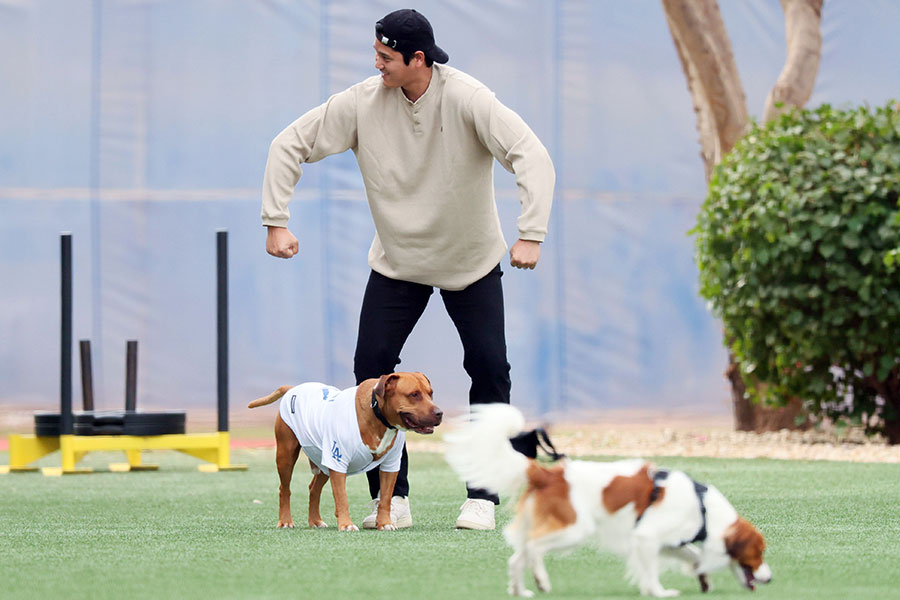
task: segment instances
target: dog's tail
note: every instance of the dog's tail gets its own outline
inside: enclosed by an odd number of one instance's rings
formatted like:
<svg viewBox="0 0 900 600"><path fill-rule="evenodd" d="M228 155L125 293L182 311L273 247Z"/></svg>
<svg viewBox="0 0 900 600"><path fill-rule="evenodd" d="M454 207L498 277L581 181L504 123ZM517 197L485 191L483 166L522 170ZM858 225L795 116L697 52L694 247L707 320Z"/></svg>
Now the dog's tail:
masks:
<svg viewBox="0 0 900 600"><path fill-rule="evenodd" d="M254 408L270 404L280 399L293 386L283 385L268 395L254 400L248 404L248 408Z"/></svg>
<svg viewBox="0 0 900 600"><path fill-rule="evenodd" d="M447 461L461 479L471 487L486 489L498 494L513 495L525 484L529 458L513 449L510 438L521 433L524 427L524 417L519 410L507 404L499 403L473 406L471 415L445 436Z"/></svg>

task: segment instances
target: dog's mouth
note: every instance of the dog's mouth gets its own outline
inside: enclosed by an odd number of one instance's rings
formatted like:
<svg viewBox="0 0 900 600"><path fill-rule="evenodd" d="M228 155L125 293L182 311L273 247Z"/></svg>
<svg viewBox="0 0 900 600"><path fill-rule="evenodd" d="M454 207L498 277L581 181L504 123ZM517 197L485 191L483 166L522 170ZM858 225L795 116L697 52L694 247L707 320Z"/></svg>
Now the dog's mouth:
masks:
<svg viewBox="0 0 900 600"><path fill-rule="evenodd" d="M401 419L405 428L420 434L428 435L433 433L435 426L440 422L433 424L421 424L409 413L400 413Z"/></svg>

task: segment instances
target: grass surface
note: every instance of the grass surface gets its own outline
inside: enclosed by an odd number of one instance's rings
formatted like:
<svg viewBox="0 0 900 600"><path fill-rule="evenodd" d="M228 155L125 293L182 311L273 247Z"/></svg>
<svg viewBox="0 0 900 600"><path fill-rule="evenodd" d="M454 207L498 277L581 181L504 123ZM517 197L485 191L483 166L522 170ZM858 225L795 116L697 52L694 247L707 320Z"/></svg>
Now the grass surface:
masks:
<svg viewBox="0 0 900 600"><path fill-rule="evenodd" d="M277 484L273 450L234 450L232 462L249 464L249 471L212 474L197 473L195 459L171 452L146 453L145 462L161 464L159 472L102 473L56 478L32 474L0 475L0 598L197 598L448 599L506 598L506 561L510 553L499 532L456 531L452 528L465 492L439 454L412 454L410 472L414 528L393 532L336 532L330 486L323 493L323 515L330 526L327 530L277 530ZM767 559L774 572L774 582L751 593L740 588L729 572L713 575L713 593L701 595L696 581L673 571L663 576L663 585L681 590L683 597L819 599L900 598L896 555L900 554L900 465L668 458L656 460L660 465L684 469L697 479L716 484L768 538ZM585 547L567 556L548 556L547 565L554 589L546 598L640 598L636 588L625 582L623 562ZM352 518L359 526L369 506L364 476L348 479ZM293 485L295 522L305 523L308 472L301 459ZM122 460L121 454L90 454L82 463L97 468ZM500 526L510 520L509 512L499 511ZM52 465L58 454L41 461ZM0 452L0 464L6 464L8 456Z"/></svg>

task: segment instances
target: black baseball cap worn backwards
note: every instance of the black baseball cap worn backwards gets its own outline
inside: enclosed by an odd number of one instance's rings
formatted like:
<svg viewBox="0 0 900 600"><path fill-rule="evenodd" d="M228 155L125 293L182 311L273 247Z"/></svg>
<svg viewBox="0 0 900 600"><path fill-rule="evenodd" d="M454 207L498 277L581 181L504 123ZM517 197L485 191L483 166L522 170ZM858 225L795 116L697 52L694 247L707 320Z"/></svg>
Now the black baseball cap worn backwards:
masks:
<svg viewBox="0 0 900 600"><path fill-rule="evenodd" d="M389 13L375 24L376 39L385 45L399 52L409 51L410 52L421 51L434 62L443 64L449 60L448 54L435 44L432 26L424 16L413 9L402 9Z"/></svg>

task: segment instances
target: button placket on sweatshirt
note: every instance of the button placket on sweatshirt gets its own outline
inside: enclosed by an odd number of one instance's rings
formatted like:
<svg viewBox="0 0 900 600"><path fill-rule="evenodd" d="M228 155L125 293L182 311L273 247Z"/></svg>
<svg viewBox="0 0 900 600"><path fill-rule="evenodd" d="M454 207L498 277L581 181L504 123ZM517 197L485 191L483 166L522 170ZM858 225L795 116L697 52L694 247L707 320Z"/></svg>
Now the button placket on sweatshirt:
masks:
<svg viewBox="0 0 900 600"><path fill-rule="evenodd" d="M416 103L412 103L410 102L408 107L413 130L417 135L423 134L422 121L420 116L421 106Z"/></svg>
<svg viewBox="0 0 900 600"><path fill-rule="evenodd" d="M425 105L433 94L429 94L433 89L431 84L424 94L414 103L404 96L403 97L407 104L407 108L409 113L412 124L413 132L418 135L422 135L424 131L422 123L426 109Z"/></svg>

